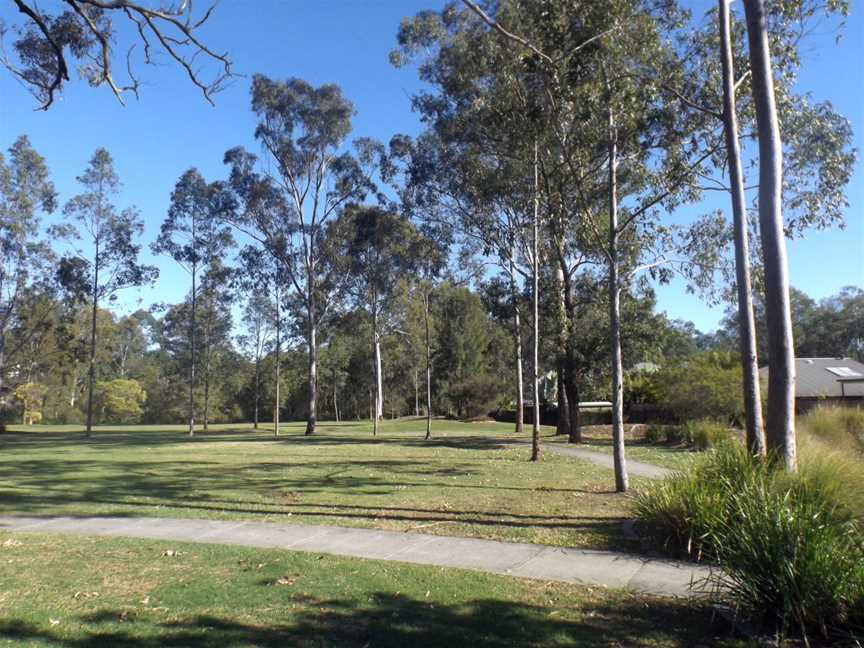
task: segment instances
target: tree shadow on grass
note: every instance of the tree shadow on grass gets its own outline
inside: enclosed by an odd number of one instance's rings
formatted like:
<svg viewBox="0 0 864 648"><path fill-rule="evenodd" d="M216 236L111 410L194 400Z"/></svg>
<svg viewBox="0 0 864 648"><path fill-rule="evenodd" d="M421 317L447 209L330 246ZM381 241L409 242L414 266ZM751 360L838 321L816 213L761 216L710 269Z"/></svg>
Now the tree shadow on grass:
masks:
<svg viewBox="0 0 864 648"><path fill-rule="evenodd" d="M385 647L401 648L420 646L427 648L476 645L493 647L528 646L650 646L661 640L671 645L717 645L726 630L714 625L708 611L669 601L630 597L585 604L578 610L565 610L494 599L477 599L449 605L382 592L370 594L359 606L357 600L322 600L298 596L286 598L286 603L298 606L288 617L276 610L265 624L244 623L210 614L191 615L166 622L155 613L104 609L76 619L67 619L66 625L74 624L68 636L62 629L13 620L0 621L0 638L20 643L37 641L68 648L96 648L124 646L135 648L183 647L192 648L219 648L237 646L280 648L296 646Z"/></svg>

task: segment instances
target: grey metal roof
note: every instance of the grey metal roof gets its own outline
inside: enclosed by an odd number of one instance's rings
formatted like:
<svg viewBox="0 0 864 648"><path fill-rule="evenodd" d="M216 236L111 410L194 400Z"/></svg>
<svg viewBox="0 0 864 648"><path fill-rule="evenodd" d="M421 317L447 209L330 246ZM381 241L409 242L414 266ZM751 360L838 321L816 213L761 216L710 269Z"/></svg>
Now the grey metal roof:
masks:
<svg viewBox="0 0 864 648"><path fill-rule="evenodd" d="M851 376L851 371L864 377L864 364L849 358L796 358L795 362L796 372L796 398L833 397L842 397L841 385L838 379L844 377L837 374L846 374ZM846 396L864 397L864 382L846 382L844 389ZM760 369L763 379L767 379L767 366ZM844 368L846 371L830 371L830 369Z"/></svg>

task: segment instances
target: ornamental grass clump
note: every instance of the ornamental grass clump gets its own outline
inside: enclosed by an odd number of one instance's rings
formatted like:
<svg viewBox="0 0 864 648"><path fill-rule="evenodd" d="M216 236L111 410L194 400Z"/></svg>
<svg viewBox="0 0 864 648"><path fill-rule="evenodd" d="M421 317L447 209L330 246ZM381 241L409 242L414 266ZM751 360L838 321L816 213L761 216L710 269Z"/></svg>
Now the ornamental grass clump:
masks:
<svg viewBox="0 0 864 648"><path fill-rule="evenodd" d="M792 474L773 468L770 462L754 461L740 443L721 442L716 449L702 455L689 470L679 472L636 497L635 506L640 531L666 552L710 563L719 567L700 587L713 598L731 605L740 616L781 635L792 633L808 636L855 638L864 634L864 541L860 520L844 496L844 470L831 471L831 457L812 457L816 451L808 446L799 473Z"/></svg>

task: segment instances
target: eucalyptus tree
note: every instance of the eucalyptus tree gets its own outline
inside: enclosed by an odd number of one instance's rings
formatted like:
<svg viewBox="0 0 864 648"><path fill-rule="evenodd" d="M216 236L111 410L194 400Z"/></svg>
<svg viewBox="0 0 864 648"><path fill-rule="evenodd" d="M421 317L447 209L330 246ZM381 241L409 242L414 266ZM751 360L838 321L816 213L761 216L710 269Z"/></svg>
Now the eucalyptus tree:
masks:
<svg viewBox="0 0 864 648"><path fill-rule="evenodd" d="M242 314L242 322L247 331L238 338L241 347L254 359L254 406L253 415L254 429L258 429L261 391L261 363L271 345L274 353L275 373L274 433L278 437L278 422L281 337L280 306L279 302L281 298L272 257L253 246L246 246L239 255L239 267L235 277L237 294L246 294Z"/></svg>
<svg viewBox="0 0 864 648"><path fill-rule="evenodd" d="M743 368L743 385L748 446L753 455L764 455L766 446L763 429L757 351L762 345L758 338L754 318L753 278L748 237L747 191L761 187L758 179L747 179L745 163L754 156L745 149L758 130L753 100L747 97L752 77L744 45L745 25L736 17L727 0L720 0L717 9L707 13L708 24L687 31L685 51L682 56L690 64L666 89L679 99L684 110L700 111L723 123L725 146L712 158L712 165L720 174L701 177L706 189L730 192L735 238L735 287L738 311L738 338ZM813 103L808 95L795 94L794 85L801 62L800 49L812 22L834 13L844 13L848 7L845 2L824 3L819 0L790 0L771 4L766 18L772 29L769 35L774 51L778 99L777 106L784 128L783 154L789 162L784 171L782 199L785 235L792 237L801 236L809 228L824 228L843 221L843 210L849 206L844 194L855 160L849 123L826 103ZM754 259L758 271L763 267L758 259Z"/></svg>
<svg viewBox="0 0 864 648"><path fill-rule="evenodd" d="M68 81L73 58L79 75L92 86L107 85L121 104L125 102L124 96L131 94L137 98L142 83L135 73L135 49L140 46L141 60L145 65L160 65L160 54L178 66L210 104L213 96L233 77L229 55L217 51L202 40L201 33L215 8L215 3L202 12L195 12L191 1L151 7L134 0L65 0L52 11L34 0L12 0L23 17L21 23L13 26L12 56L4 52L1 61L8 71L28 89L40 103L40 109L47 110ZM127 78L121 82L115 79L115 46L128 34L133 34L133 42L127 48L123 65ZM0 37L7 31L4 25L0 25Z"/></svg>
<svg viewBox="0 0 864 648"><path fill-rule="evenodd" d="M35 287L41 291L49 287L51 277L50 264L50 249L46 243L40 241L40 212L49 213L56 208L56 194L45 160L34 150L26 136L19 136L8 150L8 159L0 153L0 395L4 390L8 359L19 348L27 344L29 338L40 331L41 319L29 321L33 325L15 335L16 342L10 345L9 332L13 329L21 329L18 323L22 302L31 288Z"/></svg>
<svg viewBox="0 0 864 648"><path fill-rule="evenodd" d="M523 280L535 286L539 272L542 234L537 153L538 113L532 96L537 89L531 66L515 60L475 19L472 13L448 8L440 13L422 12L402 24L398 36L400 48L390 56L395 64L421 57L420 78L436 87L438 94L420 93L413 102L431 128L416 141L408 186L412 190L411 203L428 219L446 218L469 248L497 263L508 278L514 296ZM516 430L521 433L523 405L521 318L518 299L512 299L515 360ZM539 451L539 403L535 396L532 456L536 461ZM533 316L536 347L539 322Z"/></svg>
<svg viewBox="0 0 864 648"><path fill-rule="evenodd" d="M355 304L369 312L372 324L372 341L375 393L375 406L373 414L373 434L377 434L379 421L383 415L383 390L381 340L387 328L386 320L395 297L399 277L414 274L417 259L422 252L419 233L408 219L378 207L366 206L353 206L344 210L332 225L327 237L337 246L334 252L336 265L346 278L345 289Z"/></svg>
<svg viewBox="0 0 864 648"><path fill-rule="evenodd" d="M214 375L213 367L216 354L223 350L229 344L232 325L231 305L234 298L231 293L232 277L235 271L220 259L214 259L209 265L202 278L200 306L201 311L200 329L196 336L202 340L201 357L202 361L203 395L202 423L205 431L209 430L212 379Z"/></svg>
<svg viewBox="0 0 864 648"><path fill-rule="evenodd" d="M217 183L208 184L197 169L192 168L183 173L175 185L166 219L162 223L159 235L150 247L154 254L167 254L190 276L191 284L188 332L190 348L188 390L188 434L193 437L195 428L196 344L198 305L198 283L199 273L205 273L222 259L223 255L234 244L230 229L222 224L219 217L221 189Z"/></svg>
<svg viewBox="0 0 864 648"><path fill-rule="evenodd" d="M609 301L614 453L617 491L628 487L623 434L623 361L621 352L620 295L638 271L650 270L661 279L669 276L674 261L669 253L674 231L660 222L658 213L699 195L690 182L718 146L716 133L699 131L699 118L679 114L662 94L665 81L681 64L665 35L683 20L674 4L651 5L632 0L602 4L587 3L577 11L569 4L552 2L533 5L501 4L492 17L472 1L462 2L512 48L512 57L533 60L540 82L537 107L552 118L552 141L557 154L550 159L570 166L568 191L558 193L576 200L567 216L578 219L579 250L588 252L606 265ZM719 236L716 219L703 222L686 236L682 247L693 249L697 233ZM577 157L567 153L566 137L575 135ZM704 282L704 274L695 269L687 274Z"/></svg>
<svg viewBox="0 0 864 648"><path fill-rule="evenodd" d="M768 451L775 453L787 470L795 470L797 466L795 427L795 359L791 315L788 262L785 243L786 227L783 215L783 193L788 184L784 180L783 161L784 157L772 60L769 27L770 15L763 0L744 0L751 79L750 85L757 129L759 170L758 209L764 278L765 314L768 344L769 377L767 407L766 438ZM780 13L791 14L794 18L811 15L820 4L798 1L778 3ZM829 9L847 10L847 2L825 3ZM807 159L807 152L799 152L799 156L793 158L795 164ZM822 216L812 209L809 218L818 220ZM780 47L789 42L788 38L779 42ZM794 125L789 134L796 136Z"/></svg>
<svg viewBox="0 0 864 648"><path fill-rule="evenodd" d="M347 204L361 201L373 187L368 167L373 162L368 156L368 141L355 142L358 154L344 150L355 109L336 85L326 84L316 88L301 79L291 79L281 83L256 74L252 84L252 109L259 121L254 134L264 150L264 164L259 164L258 157L240 148L230 149L224 159L231 169L229 183L237 203L228 220L278 259L291 288L299 299L303 312L297 316L303 323L308 355L308 406L306 434L314 434L317 416L317 360L319 324L326 313L340 277L327 257L324 241L327 226Z"/></svg>
<svg viewBox="0 0 864 648"><path fill-rule="evenodd" d="M100 148L95 151L83 173L77 179L84 191L66 202L64 214L70 222L54 228L57 234L64 237L74 246L83 239L89 250L78 249L62 261L60 270L67 285L73 286L89 299L91 310L91 325L89 345L88 390L86 436L91 435L93 420L93 396L97 334L97 314L100 300L107 299L113 301L120 290L153 282L159 274L157 268L139 262L140 245L134 240L143 232L143 222L134 207L118 211L111 198L120 190L120 181L114 167L112 158L107 150Z"/></svg>

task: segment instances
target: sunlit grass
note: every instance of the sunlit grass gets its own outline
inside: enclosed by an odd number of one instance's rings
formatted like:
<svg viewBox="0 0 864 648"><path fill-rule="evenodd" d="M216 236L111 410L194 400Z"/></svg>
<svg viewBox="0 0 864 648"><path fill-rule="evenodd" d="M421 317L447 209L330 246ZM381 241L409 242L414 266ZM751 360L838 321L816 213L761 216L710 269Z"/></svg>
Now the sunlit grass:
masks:
<svg viewBox="0 0 864 648"><path fill-rule="evenodd" d="M302 423L283 425L283 436L276 440L269 429L253 432L250 426L225 426L189 439L181 426L97 428L91 439L84 439L78 430L42 428L0 438L0 506L5 514L34 515L102 515L246 519L369 527L581 547L628 548L633 546L621 528L628 514L626 497L614 493L612 470L546 452L539 463L530 463L528 447L508 445L515 438L508 424L435 421L433 440L424 441L425 422L417 419L382 423L380 435L372 437L370 423L322 423L316 436L304 438Z"/></svg>
<svg viewBox="0 0 864 648"><path fill-rule="evenodd" d="M316 646L360 647L455 646L610 646L663 647L701 645L735 645L724 640L725 629L712 627L711 614L693 604L580 586L510 578L459 570L336 557L311 553L151 541L0 533L0 645L17 646L116 647L150 648L177 646L202 648Z"/></svg>

